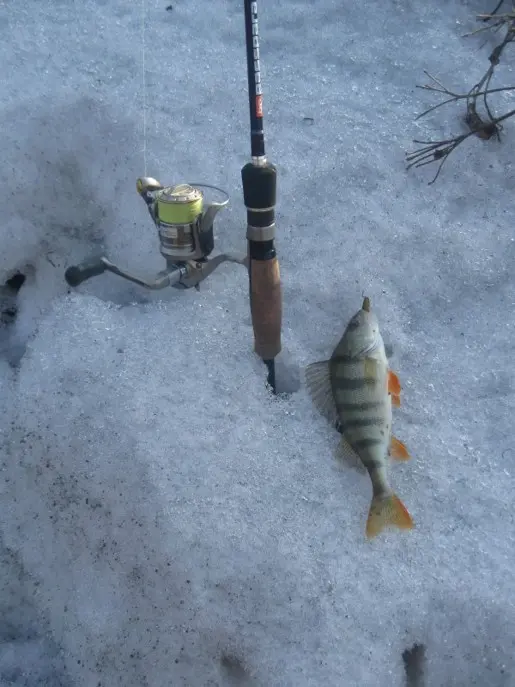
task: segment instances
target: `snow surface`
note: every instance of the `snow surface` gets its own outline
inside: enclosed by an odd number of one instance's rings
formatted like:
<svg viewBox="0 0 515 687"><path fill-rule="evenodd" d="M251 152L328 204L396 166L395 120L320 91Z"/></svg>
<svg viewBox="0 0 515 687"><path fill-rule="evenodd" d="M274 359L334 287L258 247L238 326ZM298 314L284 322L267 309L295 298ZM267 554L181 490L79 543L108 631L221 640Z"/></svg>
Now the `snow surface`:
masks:
<svg viewBox="0 0 515 687"><path fill-rule="evenodd" d="M63 278L65 267L102 250L120 265L151 275L163 266L155 233L134 183L145 171L165 182L202 181L227 188L232 202L216 222L218 250L244 251L245 219L239 171L250 155L242 1L230 0L160 2L26 0L0 3L2 204L0 284L20 269L27 277L17 297L2 286L4 308L18 306L17 316L0 329L1 430L0 529L0 684L5 685L72 685L92 687L393 685L403 685L402 652L416 641L426 644L428 685L515 685L514 527L515 449L513 442L514 392L515 278L513 124L506 121L504 143L468 140L449 158L436 185L427 186L436 169L405 171L404 156L415 138L438 138L462 132L462 106L448 106L415 123L415 116L438 100L418 89L426 69L454 89L466 90L485 72L488 54L500 36L461 37L476 27L473 15L492 8L479 1L262 1L259 5L268 156L278 167L277 241L284 291L283 353L278 363L286 373L328 356L366 292L376 309L404 389L403 407L395 412L394 431L414 455L409 464L392 466L392 482L417 524L411 533L390 532L368 543L363 530L371 496L369 477L336 460L337 434L315 410L304 387L287 397L272 399L265 387L265 368L253 353L246 273L239 265L223 265L196 291L148 293L111 274L99 277L70 292ZM143 144L143 34L145 39L146 140ZM513 83L513 68L500 66L499 83ZM497 107L509 109L509 96L498 96Z"/></svg>

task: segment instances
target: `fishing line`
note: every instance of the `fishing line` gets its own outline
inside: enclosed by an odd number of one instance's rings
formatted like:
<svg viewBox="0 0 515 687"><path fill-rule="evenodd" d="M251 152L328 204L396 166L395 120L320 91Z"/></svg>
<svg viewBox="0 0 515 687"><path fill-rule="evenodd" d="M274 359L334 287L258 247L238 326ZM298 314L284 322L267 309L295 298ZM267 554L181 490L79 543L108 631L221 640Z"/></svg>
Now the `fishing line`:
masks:
<svg viewBox="0 0 515 687"><path fill-rule="evenodd" d="M141 14L142 22L141 26L142 40L142 96L143 110L142 114L143 142L142 153L143 151L143 158L144 176L147 176L147 136L146 132L147 128L146 87L146 59L145 30L146 8L146 0L142 0L142 16Z"/></svg>

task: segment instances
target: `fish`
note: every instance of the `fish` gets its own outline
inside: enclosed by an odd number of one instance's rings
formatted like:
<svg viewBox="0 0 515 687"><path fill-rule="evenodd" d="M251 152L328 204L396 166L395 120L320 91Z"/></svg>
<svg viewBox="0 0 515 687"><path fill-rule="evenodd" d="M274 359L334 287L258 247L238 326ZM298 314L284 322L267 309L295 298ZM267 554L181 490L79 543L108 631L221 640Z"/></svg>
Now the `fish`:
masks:
<svg viewBox="0 0 515 687"><path fill-rule="evenodd" d="M392 434L392 406L400 406L401 386L398 376L390 369L377 317L371 309L370 299L365 297L361 308L350 320L330 359L312 363L305 368L305 379L307 388L315 406L342 435L342 446L357 456L368 472L372 483L373 492L366 525L366 537L370 539L378 535L389 525L404 530L411 530L414 526L412 516L389 484L387 470L390 456L397 460L409 460L410 455L405 445Z"/></svg>

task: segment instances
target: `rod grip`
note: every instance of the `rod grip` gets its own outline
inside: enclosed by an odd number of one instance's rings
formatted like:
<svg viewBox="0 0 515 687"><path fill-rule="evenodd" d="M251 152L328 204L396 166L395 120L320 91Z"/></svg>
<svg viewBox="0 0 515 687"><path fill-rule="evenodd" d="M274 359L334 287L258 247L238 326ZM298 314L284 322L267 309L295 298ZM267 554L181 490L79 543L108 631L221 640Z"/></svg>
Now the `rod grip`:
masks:
<svg viewBox="0 0 515 687"><path fill-rule="evenodd" d="M106 269L105 264L99 259L91 259L74 266L70 266L65 272L65 280L70 286L75 287L87 280L95 276L102 274Z"/></svg>
<svg viewBox="0 0 515 687"><path fill-rule="evenodd" d="M252 321L254 332L254 350L263 360L270 360L276 357L281 351L282 299L279 264L278 259L275 257L267 260L259 260L249 259L250 293L250 302Z"/></svg>

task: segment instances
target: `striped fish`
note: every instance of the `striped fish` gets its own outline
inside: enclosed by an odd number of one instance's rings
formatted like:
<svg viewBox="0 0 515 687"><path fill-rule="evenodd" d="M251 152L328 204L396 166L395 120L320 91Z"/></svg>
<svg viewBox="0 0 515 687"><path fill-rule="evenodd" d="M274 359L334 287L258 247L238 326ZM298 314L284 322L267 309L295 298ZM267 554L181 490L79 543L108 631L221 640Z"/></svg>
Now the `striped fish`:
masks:
<svg viewBox="0 0 515 687"><path fill-rule="evenodd" d="M366 534L368 538L378 535L385 527L392 525L402 529L412 529L414 525L410 514L390 486L387 477L388 455L399 460L410 459L406 446L392 435L392 405L399 406L401 389L398 377L390 370L377 318L370 308L370 298L365 298L361 309L352 318L329 360L314 363L308 366L305 371L306 383L314 403L320 411L342 435L343 447L350 448L357 455L369 473L372 483L373 495L366 526Z"/></svg>

